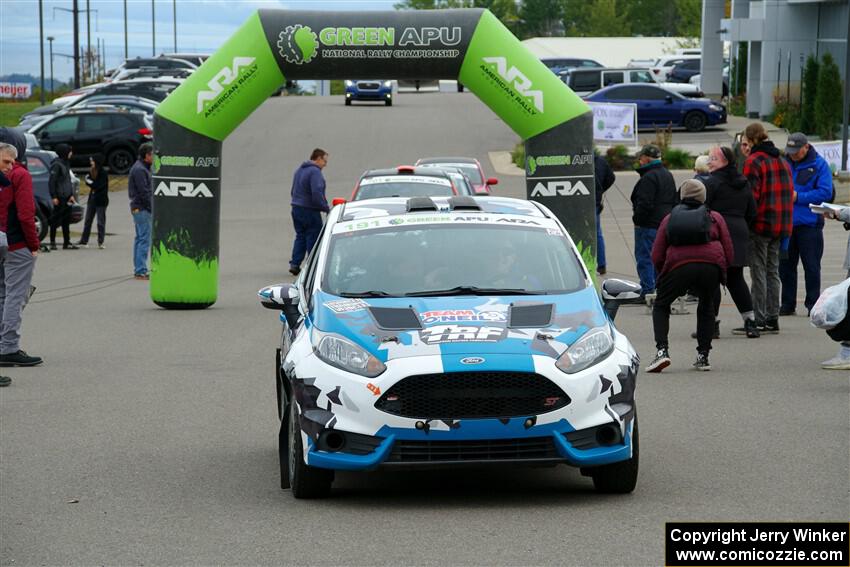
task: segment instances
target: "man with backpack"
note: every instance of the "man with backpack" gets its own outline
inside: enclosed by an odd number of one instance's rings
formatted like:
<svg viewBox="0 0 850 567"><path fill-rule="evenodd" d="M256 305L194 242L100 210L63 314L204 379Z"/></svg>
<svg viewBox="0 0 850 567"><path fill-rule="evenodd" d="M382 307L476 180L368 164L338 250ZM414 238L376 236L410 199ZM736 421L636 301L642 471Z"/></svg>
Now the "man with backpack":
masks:
<svg viewBox="0 0 850 567"><path fill-rule="evenodd" d="M652 250L652 261L659 275L657 293L653 308L653 324L657 353L646 372L660 372L671 364L668 341L670 308L673 302L690 290L700 298L697 310L697 358L693 365L698 370L706 371L711 369L708 358L714 330L714 298L720 283L725 282L726 267L734 261L734 247L725 221L719 213L708 210L705 205L706 189L702 182L692 179L684 182L680 187L681 201L661 222Z"/></svg>
<svg viewBox="0 0 850 567"><path fill-rule="evenodd" d="M780 316L794 315L796 310L797 294L797 263L802 260L805 276L805 294L804 305L807 311L812 309L820 294L821 272L821 263L824 247L824 239L823 235L824 217L809 210L809 204L819 205L824 202L833 200L833 186L832 173L829 165L808 142L807 138L801 131L789 135L786 146L786 157L793 176L794 189L793 198L793 227L789 242L787 259L780 259L779 272L781 283L781 293Z"/></svg>

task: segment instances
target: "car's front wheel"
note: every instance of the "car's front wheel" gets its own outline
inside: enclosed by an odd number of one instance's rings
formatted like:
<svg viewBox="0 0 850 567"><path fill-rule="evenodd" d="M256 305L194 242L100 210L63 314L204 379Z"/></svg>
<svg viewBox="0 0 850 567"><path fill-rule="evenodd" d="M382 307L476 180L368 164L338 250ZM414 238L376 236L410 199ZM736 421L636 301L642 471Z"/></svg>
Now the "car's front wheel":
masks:
<svg viewBox="0 0 850 567"><path fill-rule="evenodd" d="M350 98L346 98L345 101L345 105L347 106L351 106L351 102L352 102Z"/></svg>
<svg viewBox="0 0 850 567"><path fill-rule="evenodd" d="M36 230L38 235L39 241L42 241L46 236L49 228L48 224L48 220L46 214L37 205L36 209L35 222Z"/></svg>
<svg viewBox="0 0 850 567"><path fill-rule="evenodd" d="M385 102L385 105L388 106L392 106L393 102L391 99L387 99Z"/></svg>
<svg viewBox="0 0 850 567"><path fill-rule="evenodd" d="M301 431L299 423L299 412L294 400L289 403L288 412L288 480L294 497L300 499L322 498L329 495L334 477L334 471L309 466L305 463Z"/></svg>
<svg viewBox="0 0 850 567"><path fill-rule="evenodd" d="M117 148L110 152L107 157L107 162L109 167L109 171L115 174L120 175L127 174L134 161L134 154L127 148Z"/></svg>
<svg viewBox="0 0 850 567"><path fill-rule="evenodd" d="M632 435L632 457L628 460L592 468L588 471L592 478L595 488L598 492L623 494L630 493L634 490L637 481L639 465L639 439L637 419L635 419Z"/></svg>
<svg viewBox="0 0 850 567"><path fill-rule="evenodd" d="M707 122L706 115L699 111L691 111L684 117L684 125L687 130L693 132L703 131L706 126Z"/></svg>

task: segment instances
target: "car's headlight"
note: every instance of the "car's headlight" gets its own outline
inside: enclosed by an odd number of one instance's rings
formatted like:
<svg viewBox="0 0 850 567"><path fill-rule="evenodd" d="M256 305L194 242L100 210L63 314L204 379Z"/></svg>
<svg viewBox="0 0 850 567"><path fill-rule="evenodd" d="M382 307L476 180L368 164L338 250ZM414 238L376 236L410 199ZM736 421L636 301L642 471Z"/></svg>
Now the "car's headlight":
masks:
<svg viewBox="0 0 850 567"><path fill-rule="evenodd" d="M713 104L709 104L709 109L713 111L719 112L723 110L723 107L719 105Z"/></svg>
<svg viewBox="0 0 850 567"><path fill-rule="evenodd" d="M347 87L351 87L354 85L353 81L349 80L345 80L345 86Z"/></svg>
<svg viewBox="0 0 850 567"><path fill-rule="evenodd" d="M385 88L391 88L392 86L392 81L390 80L388 80L383 83Z"/></svg>
<svg viewBox="0 0 850 567"><path fill-rule="evenodd" d="M354 343L337 335L327 334L314 330L312 339L315 353L323 361L331 365L346 371L370 378L376 377L385 371L386 367L382 362Z"/></svg>
<svg viewBox="0 0 850 567"><path fill-rule="evenodd" d="M614 348L614 344L609 325L592 329L586 333L575 343L568 348L556 361L556 366L561 370L569 374L578 372L599 362L608 356Z"/></svg>

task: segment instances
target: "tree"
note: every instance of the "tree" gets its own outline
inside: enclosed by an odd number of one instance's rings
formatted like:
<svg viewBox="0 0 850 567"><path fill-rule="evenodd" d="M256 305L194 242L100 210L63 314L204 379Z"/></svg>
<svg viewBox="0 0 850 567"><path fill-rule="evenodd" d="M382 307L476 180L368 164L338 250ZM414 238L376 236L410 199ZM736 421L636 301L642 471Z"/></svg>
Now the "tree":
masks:
<svg viewBox="0 0 850 567"><path fill-rule="evenodd" d="M474 0L474 7L479 8L485 8L489 10L510 30L516 35L519 35L519 27L520 21L518 13L517 3L513 0Z"/></svg>
<svg viewBox="0 0 850 567"><path fill-rule="evenodd" d="M630 24L627 13L623 12L618 13L617 9L616 0L593 0L590 6L585 29L585 35L589 37L607 37L626 36L630 35Z"/></svg>
<svg viewBox="0 0 850 567"><path fill-rule="evenodd" d="M533 37L561 35L563 25L564 9L564 2L560 0L524 0L519 11L519 16L522 23L522 37Z"/></svg>
<svg viewBox="0 0 850 567"><path fill-rule="evenodd" d="M628 7L628 18L631 23L632 32L637 35L646 36L672 36L677 34L677 10L676 3L665 0L632 0L627 3Z"/></svg>
<svg viewBox="0 0 850 567"><path fill-rule="evenodd" d="M818 85L819 64L814 55L809 55L807 59L803 76L801 119L801 130L805 133L812 133L816 131L815 107L815 98Z"/></svg>
<svg viewBox="0 0 850 567"><path fill-rule="evenodd" d="M840 94L842 90L842 84L839 70L830 53L824 53L818 74L817 87L817 92L814 103L815 107L815 119L816 129L821 138L826 140L835 138L836 128L842 118L842 98Z"/></svg>
<svg viewBox="0 0 850 567"><path fill-rule="evenodd" d="M564 11L563 22L566 35L576 37L586 36L587 23L590 12L587 8L587 0L564 0Z"/></svg>
<svg viewBox="0 0 850 567"><path fill-rule="evenodd" d="M683 37L696 38L701 37L701 26L702 4L701 0L675 0L675 5L677 13L677 19L676 34Z"/></svg>
<svg viewBox="0 0 850 567"><path fill-rule="evenodd" d="M395 9L400 10L423 10L436 9L459 8L467 8L473 6L473 0L404 0L394 5Z"/></svg>

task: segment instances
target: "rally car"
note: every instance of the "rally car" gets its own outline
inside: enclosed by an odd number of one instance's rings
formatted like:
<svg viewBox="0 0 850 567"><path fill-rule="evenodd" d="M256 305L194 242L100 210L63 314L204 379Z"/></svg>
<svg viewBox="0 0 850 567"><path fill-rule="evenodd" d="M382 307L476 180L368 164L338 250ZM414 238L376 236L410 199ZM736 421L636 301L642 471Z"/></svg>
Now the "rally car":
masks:
<svg viewBox="0 0 850 567"><path fill-rule="evenodd" d="M439 168L422 168L403 165L394 168L366 170L361 176L351 195L351 201L355 201L385 197L422 197L464 195L472 195L472 187L467 178L455 179L452 175L457 175L457 171L452 172Z"/></svg>
<svg viewBox="0 0 850 567"><path fill-rule="evenodd" d="M600 492L632 492L638 474L638 431L634 395L639 360L630 342L613 326L578 252L563 226L548 209L538 203L506 198L455 196L373 199L334 206L304 270L294 284L275 284L257 292L263 306L280 311L282 333L276 368L281 484L297 498L323 497L330 493L335 470L366 471L379 468L450 466L474 464L567 464L581 468Z"/></svg>

